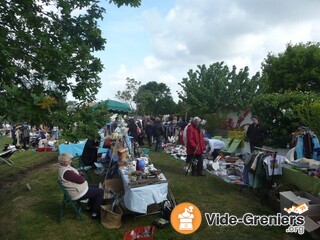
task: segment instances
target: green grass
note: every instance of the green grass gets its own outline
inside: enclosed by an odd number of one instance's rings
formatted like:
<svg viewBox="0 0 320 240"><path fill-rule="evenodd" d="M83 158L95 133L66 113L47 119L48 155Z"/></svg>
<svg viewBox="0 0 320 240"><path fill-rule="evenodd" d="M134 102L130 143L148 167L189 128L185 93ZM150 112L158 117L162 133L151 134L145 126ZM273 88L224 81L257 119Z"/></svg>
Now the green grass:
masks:
<svg viewBox="0 0 320 240"><path fill-rule="evenodd" d="M15 163L12 167L1 162L0 169L1 187L0 194L0 239L79 239L122 239L127 230L140 226L149 225L162 215L153 215L135 218L131 215L122 216L122 226L118 229L106 229L98 220L92 220L86 212L84 222L76 219L71 207L67 207L64 215L60 224L56 222L60 207L62 194L56 182L57 174L57 167L56 160L59 153L41 153L30 150L15 153L12 157ZM196 205L202 213L228 213L240 217L247 212L258 215L273 215L274 213L266 204L261 204L259 196L255 192L245 189L241 192L237 186L225 182L214 176L207 173L207 177L199 177L185 176L182 170L184 162L173 159L170 155L151 151L149 156L157 168L162 170L168 180L178 203L190 202ZM191 235L183 235L178 233L170 226L163 229L156 229L154 239L247 239L309 239L308 236L301 236L294 234L285 234L285 227L247 227L243 225L238 225L231 227L209 226L204 219L199 229ZM92 175L92 182L102 182L104 177ZM6 138L0 138L0 148L7 141L11 142ZM26 186L27 182L31 187L30 191Z"/></svg>

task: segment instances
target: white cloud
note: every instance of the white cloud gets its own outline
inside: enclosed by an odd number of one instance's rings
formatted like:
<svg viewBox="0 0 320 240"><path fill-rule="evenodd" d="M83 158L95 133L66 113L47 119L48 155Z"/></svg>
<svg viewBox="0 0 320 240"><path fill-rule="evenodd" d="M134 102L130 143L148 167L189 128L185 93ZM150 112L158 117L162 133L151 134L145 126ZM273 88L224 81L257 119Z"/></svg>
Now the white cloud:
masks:
<svg viewBox="0 0 320 240"><path fill-rule="evenodd" d="M318 9L320 8L320 1L316 0L303 1L293 0L273 0L265 1L247 0L243 1L229 0L181 0L160 2L152 0L144 0L145 4L135 11L131 11L129 21L125 16L119 17L120 25L114 20L110 38L115 38L119 31L134 34L133 28L139 34L120 39L122 46L131 43L133 47L132 51L120 52L115 59L120 58L125 67L121 68L118 62L109 71L106 83L110 84L115 79L118 83L113 83L109 98L113 98L118 86L124 86L126 77L133 77L144 84L150 81L165 82L170 88L175 100L178 100L174 91L180 90L178 83L186 76L189 69L196 69L198 65L223 61L230 66L236 65L238 69L248 66L252 75L260 70L261 64L269 52L276 54L284 51L288 43L296 44L301 42L305 43L309 41L316 42L320 39L320 29ZM133 37L135 42L140 40L143 44L129 42ZM118 45L112 45L113 48L122 48ZM107 85L103 84L103 88L108 89ZM114 57L106 55L106 59ZM108 21L107 15L104 21ZM170 6L163 6L170 3Z"/></svg>
<svg viewBox="0 0 320 240"><path fill-rule="evenodd" d="M144 59L144 66L148 69L152 70L160 67L161 65L161 61L157 59L153 56L146 56Z"/></svg>

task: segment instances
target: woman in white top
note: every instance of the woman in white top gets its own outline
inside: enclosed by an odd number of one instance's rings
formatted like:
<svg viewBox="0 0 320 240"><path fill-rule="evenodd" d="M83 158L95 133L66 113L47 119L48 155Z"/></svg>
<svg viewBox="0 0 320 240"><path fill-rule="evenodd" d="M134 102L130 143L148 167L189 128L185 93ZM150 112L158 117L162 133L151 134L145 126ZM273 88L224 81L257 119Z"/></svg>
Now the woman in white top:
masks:
<svg viewBox="0 0 320 240"><path fill-rule="evenodd" d="M223 141L215 139L211 139L205 138L204 141L206 145L206 151L208 154L208 155L213 157L213 161L219 155L219 151L225 148L225 143Z"/></svg>

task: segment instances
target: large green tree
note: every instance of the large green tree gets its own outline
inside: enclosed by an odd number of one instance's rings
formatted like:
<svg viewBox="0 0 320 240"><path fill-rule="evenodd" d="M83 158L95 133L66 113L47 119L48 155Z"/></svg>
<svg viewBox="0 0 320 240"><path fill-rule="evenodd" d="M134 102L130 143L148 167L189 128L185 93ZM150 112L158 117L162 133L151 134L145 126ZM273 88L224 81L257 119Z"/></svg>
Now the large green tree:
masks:
<svg viewBox="0 0 320 240"><path fill-rule="evenodd" d="M279 93L261 94L255 96L252 103L252 113L258 115L261 123L269 129L269 135L266 143L270 146L285 148L287 144L292 141L292 134L297 128L299 126L303 125L309 127L318 134L320 134L319 122L318 117L320 103L320 99L318 95L314 93L308 93L302 94L298 92L288 92L283 94Z"/></svg>
<svg viewBox="0 0 320 240"><path fill-rule="evenodd" d="M289 91L312 92L317 91L320 87L320 44L308 42L309 43L300 43L295 45L287 44L286 49L283 53L276 54L269 53L268 55L262 64L262 80L263 86L262 90L266 93L271 93L275 92L282 93Z"/></svg>
<svg viewBox="0 0 320 240"><path fill-rule="evenodd" d="M262 65L262 72L260 94L256 95L253 101L252 111L260 115L263 123L267 125L270 130L270 135L268 140L270 145L280 147L285 147L291 140L291 134L299 125L303 125L309 127L318 134L320 134L319 123L317 114L319 111L320 100L318 90L320 86L320 47L319 43L300 43L295 45L287 44L285 51L276 55L269 53Z"/></svg>
<svg viewBox="0 0 320 240"><path fill-rule="evenodd" d="M159 83L152 81L144 85L140 86L138 91L134 98L137 108L138 114L146 114L155 116L161 114L173 114L176 109L176 103L173 101L170 89L165 83Z"/></svg>
<svg viewBox="0 0 320 240"><path fill-rule="evenodd" d="M198 65L198 69L194 71L191 68L188 72L188 77L183 79L179 85L182 87L183 91L178 93L180 99L190 107L190 113L193 115L199 115L210 114L218 112L226 112L233 111L238 112L249 106L252 98L257 91L259 79L259 73L249 79L249 71L248 67L239 70L238 73L235 66L233 66L231 72L228 67L224 62L217 62L207 67L204 65Z"/></svg>
<svg viewBox="0 0 320 240"><path fill-rule="evenodd" d="M65 114L65 105L67 94L72 95L81 105L80 109L85 109L83 102L94 100L101 83L98 74L104 69L100 59L94 56L94 52L104 50L105 41L96 22L102 19L105 9L99 6L100 0L1 0L0 5L0 110L2 119L13 122L24 121L34 124L43 123L47 124L59 119L53 119L56 115L51 113L61 111L61 115ZM140 4L141 0L109 0L119 7L126 4L137 8Z"/></svg>

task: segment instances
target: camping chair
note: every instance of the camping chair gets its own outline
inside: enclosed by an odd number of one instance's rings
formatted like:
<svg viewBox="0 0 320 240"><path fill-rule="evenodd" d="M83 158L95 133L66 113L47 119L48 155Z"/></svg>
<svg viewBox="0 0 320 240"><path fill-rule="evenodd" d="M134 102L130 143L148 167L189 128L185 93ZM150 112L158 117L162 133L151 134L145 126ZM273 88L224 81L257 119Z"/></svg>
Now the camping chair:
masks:
<svg viewBox="0 0 320 240"><path fill-rule="evenodd" d="M12 148L12 149L7 150L1 153L0 154L0 160L8 164L9 165L15 164L14 163L10 158L16 151L17 150L16 148Z"/></svg>
<svg viewBox="0 0 320 240"><path fill-rule="evenodd" d="M76 156L72 158L72 167L73 167L79 171L84 172L85 172L88 178L88 180L91 180L91 177L89 173L89 170L92 169L92 166L85 166L81 156L80 157L77 153Z"/></svg>
<svg viewBox="0 0 320 240"><path fill-rule="evenodd" d="M225 155L230 155L234 154L239 146L240 146L241 140L237 139L234 139L227 149L225 150L220 151Z"/></svg>
<svg viewBox="0 0 320 240"><path fill-rule="evenodd" d="M222 136L215 136L213 137L211 138L213 139L222 140Z"/></svg>
<svg viewBox="0 0 320 240"><path fill-rule="evenodd" d="M61 181L62 180L57 180L57 182L59 186L63 193L63 199L61 203L61 208L57 221L59 224L61 221L61 219L64 213L64 211L66 204L70 204L76 214L76 216L80 218L80 220L82 220L84 219L81 213L82 208L82 204L87 203L88 201L88 199L82 200L78 200L74 201L69 194L63 185Z"/></svg>
<svg viewBox="0 0 320 240"><path fill-rule="evenodd" d="M229 147L230 146L233 139L232 138L228 138L222 141L226 144L225 145L224 149L220 150L222 151L226 151Z"/></svg>

